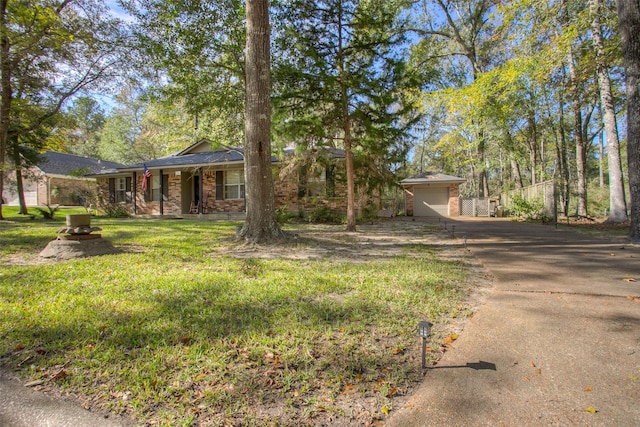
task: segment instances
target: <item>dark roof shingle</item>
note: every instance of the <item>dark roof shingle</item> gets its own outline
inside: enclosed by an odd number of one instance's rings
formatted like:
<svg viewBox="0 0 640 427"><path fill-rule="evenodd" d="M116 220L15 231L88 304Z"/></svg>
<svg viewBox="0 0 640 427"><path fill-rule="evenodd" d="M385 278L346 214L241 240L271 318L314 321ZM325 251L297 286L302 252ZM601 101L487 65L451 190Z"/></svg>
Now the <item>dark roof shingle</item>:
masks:
<svg viewBox="0 0 640 427"><path fill-rule="evenodd" d="M125 166L119 163L78 156L70 154L51 151L47 151L41 155L43 160L37 164L38 168L46 174L73 176L77 176L102 173L107 170L113 170Z"/></svg>

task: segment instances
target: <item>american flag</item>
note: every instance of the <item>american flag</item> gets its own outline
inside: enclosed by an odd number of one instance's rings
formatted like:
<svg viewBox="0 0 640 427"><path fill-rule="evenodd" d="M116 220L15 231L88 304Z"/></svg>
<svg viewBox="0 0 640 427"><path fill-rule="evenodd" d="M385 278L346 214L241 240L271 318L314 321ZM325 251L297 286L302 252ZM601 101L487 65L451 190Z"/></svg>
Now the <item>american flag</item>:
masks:
<svg viewBox="0 0 640 427"><path fill-rule="evenodd" d="M142 191L145 193L148 187L148 181L152 176L151 172L147 169L146 165L144 165L144 170L142 180Z"/></svg>

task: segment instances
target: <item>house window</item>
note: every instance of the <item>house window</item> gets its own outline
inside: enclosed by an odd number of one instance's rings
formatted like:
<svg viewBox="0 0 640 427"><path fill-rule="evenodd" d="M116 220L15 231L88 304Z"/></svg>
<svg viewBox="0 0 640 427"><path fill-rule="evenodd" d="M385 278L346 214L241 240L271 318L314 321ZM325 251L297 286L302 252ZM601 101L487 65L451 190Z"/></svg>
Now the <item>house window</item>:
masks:
<svg viewBox="0 0 640 427"><path fill-rule="evenodd" d="M160 201L160 192L161 188L160 181L160 175L153 175L151 181L151 197L149 201ZM164 174L162 177L162 181L163 201L167 201L169 196L168 189L169 185L168 174Z"/></svg>
<svg viewBox="0 0 640 427"><path fill-rule="evenodd" d="M227 171L224 175L224 199L245 199L245 188L244 175L242 170L235 170L233 171Z"/></svg>
<svg viewBox="0 0 640 427"><path fill-rule="evenodd" d="M115 198L118 203L122 202L129 203L131 200L131 195L130 191L131 185L131 178L129 177L116 178L116 196Z"/></svg>
<svg viewBox="0 0 640 427"><path fill-rule="evenodd" d="M131 203L131 177L120 177L118 178L109 178L109 199L111 203Z"/></svg>
<svg viewBox="0 0 640 427"><path fill-rule="evenodd" d="M321 197L326 196L333 197L335 194L335 185L333 167L328 167L314 170L310 170L305 168L300 171L298 194L299 198L308 197Z"/></svg>
<svg viewBox="0 0 640 427"><path fill-rule="evenodd" d="M316 171L308 176L307 185L307 195L311 197L326 196L326 171L323 167L320 171Z"/></svg>

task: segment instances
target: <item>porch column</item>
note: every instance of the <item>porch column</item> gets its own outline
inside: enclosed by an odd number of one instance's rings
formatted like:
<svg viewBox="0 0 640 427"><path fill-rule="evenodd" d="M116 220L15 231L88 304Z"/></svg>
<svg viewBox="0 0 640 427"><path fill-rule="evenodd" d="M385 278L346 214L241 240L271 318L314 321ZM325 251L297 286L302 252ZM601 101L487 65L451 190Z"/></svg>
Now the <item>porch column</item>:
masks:
<svg viewBox="0 0 640 427"><path fill-rule="evenodd" d="M204 184L203 169L201 166L199 169L200 182L199 189L198 201L199 199L198 209L198 213L199 215L203 213L203 205L202 207L203 199L203 188Z"/></svg>
<svg viewBox="0 0 640 427"><path fill-rule="evenodd" d="M134 171L133 173L131 187L132 199L131 204L132 202L132 213L137 216L137 173Z"/></svg>
<svg viewBox="0 0 640 427"><path fill-rule="evenodd" d="M159 203L160 215L164 215L164 210L163 205L164 199L163 170L161 169L160 168L159 173L160 188L159 193Z"/></svg>

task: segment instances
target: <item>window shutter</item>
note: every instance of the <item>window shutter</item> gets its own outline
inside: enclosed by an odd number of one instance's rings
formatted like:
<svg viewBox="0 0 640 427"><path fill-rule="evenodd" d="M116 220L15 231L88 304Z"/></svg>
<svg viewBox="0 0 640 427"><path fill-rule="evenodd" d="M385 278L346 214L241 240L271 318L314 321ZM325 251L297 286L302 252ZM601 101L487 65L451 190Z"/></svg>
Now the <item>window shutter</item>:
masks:
<svg viewBox="0 0 640 427"><path fill-rule="evenodd" d="M115 203L116 199L116 179L114 178L109 178L108 182L109 202L111 203Z"/></svg>
<svg viewBox="0 0 640 427"><path fill-rule="evenodd" d="M169 197L169 175L165 173L162 177L163 198L164 201L168 201Z"/></svg>
<svg viewBox="0 0 640 427"><path fill-rule="evenodd" d="M216 175L215 179L216 185L216 200L223 200L224 198L224 182L223 171L216 171Z"/></svg>
<svg viewBox="0 0 640 427"><path fill-rule="evenodd" d="M334 197L335 195L335 165L331 165L326 167L326 195L329 197Z"/></svg>
<svg viewBox="0 0 640 427"><path fill-rule="evenodd" d="M297 195L299 199L304 198L307 194L307 168L303 166L303 167L300 168L298 178L298 191Z"/></svg>
<svg viewBox="0 0 640 427"><path fill-rule="evenodd" d="M132 178L130 177L126 177L125 180L125 199L126 203L131 203L132 197L131 198L132 192L132 187L131 182L132 184Z"/></svg>

